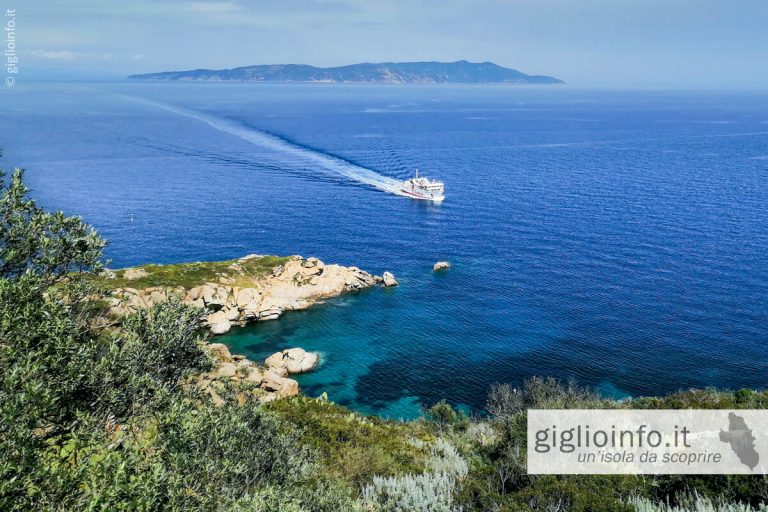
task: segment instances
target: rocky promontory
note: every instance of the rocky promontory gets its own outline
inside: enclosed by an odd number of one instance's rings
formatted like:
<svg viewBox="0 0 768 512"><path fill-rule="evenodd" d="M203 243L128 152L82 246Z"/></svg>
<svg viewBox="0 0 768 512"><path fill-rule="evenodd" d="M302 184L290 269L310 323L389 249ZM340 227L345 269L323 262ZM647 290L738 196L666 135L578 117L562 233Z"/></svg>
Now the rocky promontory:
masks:
<svg viewBox="0 0 768 512"><path fill-rule="evenodd" d="M358 268L324 263L316 258L266 256L252 254L235 260L145 266L103 271L100 281L110 292L108 299L108 314L117 324L123 316L177 297L184 303L204 309L203 325L214 335L227 333L233 325L243 325L250 322L275 320L286 311L305 309L325 299L375 286L391 286L397 282L389 271L382 276L375 276ZM243 356L231 354L225 344L207 343L207 348L215 364L211 371L198 375L192 385L211 395L215 403L222 403L222 390L232 384L249 385L263 402L299 394L298 382L288 375L309 371L318 365L319 357L300 348L291 348L273 354L261 366Z"/></svg>
<svg viewBox="0 0 768 512"><path fill-rule="evenodd" d="M171 265L149 265L105 273L105 283L112 289L109 312L112 317L118 318L139 309L163 302L173 295L180 297L183 302L206 310L205 325L215 335L227 333L233 325L243 325L249 322L275 320L286 311L301 310L325 299L371 287L380 281L387 285L388 281L357 268L324 263L316 258L304 258L296 256L282 258L273 256L249 255L239 259L220 262L190 263Z"/></svg>

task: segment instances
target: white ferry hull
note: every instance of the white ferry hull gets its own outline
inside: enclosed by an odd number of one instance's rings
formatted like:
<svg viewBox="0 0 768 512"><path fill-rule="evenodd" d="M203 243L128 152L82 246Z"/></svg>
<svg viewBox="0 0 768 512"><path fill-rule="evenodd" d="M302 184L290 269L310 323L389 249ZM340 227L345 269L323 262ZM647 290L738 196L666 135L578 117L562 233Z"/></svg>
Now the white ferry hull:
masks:
<svg viewBox="0 0 768 512"><path fill-rule="evenodd" d="M410 190L401 189L401 192L409 197L416 199L437 202L442 202L445 198L445 196L438 196L422 195L417 192L409 191Z"/></svg>

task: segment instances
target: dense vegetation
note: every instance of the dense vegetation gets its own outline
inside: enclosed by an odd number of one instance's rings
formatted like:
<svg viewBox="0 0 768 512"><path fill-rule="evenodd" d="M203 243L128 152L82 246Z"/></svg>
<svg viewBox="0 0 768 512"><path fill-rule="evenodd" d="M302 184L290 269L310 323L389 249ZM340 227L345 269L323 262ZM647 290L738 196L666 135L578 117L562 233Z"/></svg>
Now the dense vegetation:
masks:
<svg viewBox="0 0 768 512"><path fill-rule="evenodd" d="M193 510L314 511L494 511L751 510L768 498L768 484L760 477L713 476L709 477L578 477L530 476L526 474L525 439L526 409L539 407L732 408L764 408L768 403L768 393L744 390L736 392L690 391L667 397L618 402L606 400L576 385L536 377L519 389L496 385L489 396L487 418L468 418L443 401L429 409L421 421L397 422L361 416L323 398L297 397L261 405L245 383L224 391L224 405L215 405L192 385L195 375L212 367L198 323L202 312L173 300L136 313L116 328L103 323L99 270L104 241L78 218L44 212L27 195L20 170L10 177L0 174L0 505L0 510Z"/></svg>

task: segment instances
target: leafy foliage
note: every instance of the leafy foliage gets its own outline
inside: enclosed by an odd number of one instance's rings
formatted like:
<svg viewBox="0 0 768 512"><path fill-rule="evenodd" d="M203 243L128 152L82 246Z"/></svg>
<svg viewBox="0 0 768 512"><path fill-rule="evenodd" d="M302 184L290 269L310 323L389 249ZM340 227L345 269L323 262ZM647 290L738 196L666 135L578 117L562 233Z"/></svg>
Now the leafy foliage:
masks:
<svg viewBox="0 0 768 512"><path fill-rule="evenodd" d="M456 423L460 418L460 414L456 412L446 400L441 400L441 401L429 408L426 412L426 418L435 424L440 431L444 430L448 427Z"/></svg>
<svg viewBox="0 0 768 512"><path fill-rule="evenodd" d="M0 278L15 278L26 272L34 273L49 283L73 270L97 269L105 242L93 230L76 217L66 217L62 212L48 213L43 210L27 197L28 190L23 181L23 170L16 169L10 179L10 183L6 186L6 174L0 170Z"/></svg>
<svg viewBox="0 0 768 512"><path fill-rule="evenodd" d="M184 385L195 373L211 368L199 328L201 311L172 300L129 316L117 331L104 323L98 283L99 257L105 242L79 219L43 212L29 199L19 170L0 193L0 510L233 510L298 511L353 510L356 505L346 490L337 490L319 475L315 451L299 441L300 433L288 422L253 401L229 399L221 407Z"/></svg>

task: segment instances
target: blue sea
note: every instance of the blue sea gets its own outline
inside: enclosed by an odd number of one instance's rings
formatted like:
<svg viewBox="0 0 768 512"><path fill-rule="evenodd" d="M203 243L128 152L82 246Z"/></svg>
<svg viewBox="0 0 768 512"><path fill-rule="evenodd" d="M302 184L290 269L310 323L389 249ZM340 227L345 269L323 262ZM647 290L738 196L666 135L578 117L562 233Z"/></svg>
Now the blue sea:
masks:
<svg viewBox="0 0 768 512"><path fill-rule="evenodd" d="M330 399L362 412L408 418L441 399L480 412L492 382L519 384L534 374L575 380L614 397L662 394L692 387L766 387L768 369L768 93L580 90L569 87L350 85L119 82L18 84L0 95L1 167L23 166L34 196L43 206L82 216L111 241L106 254L113 266L235 258L250 253L312 256L378 273L393 271L401 286L340 297L306 311L285 314L280 320L237 329L222 339L233 351L259 360L282 348L297 346L322 353L322 367L298 378L305 393L314 397L326 391ZM410 177L415 169L446 182L446 200L439 206L390 194L392 182ZM449 260L454 266L443 274L430 271L437 260Z"/></svg>

